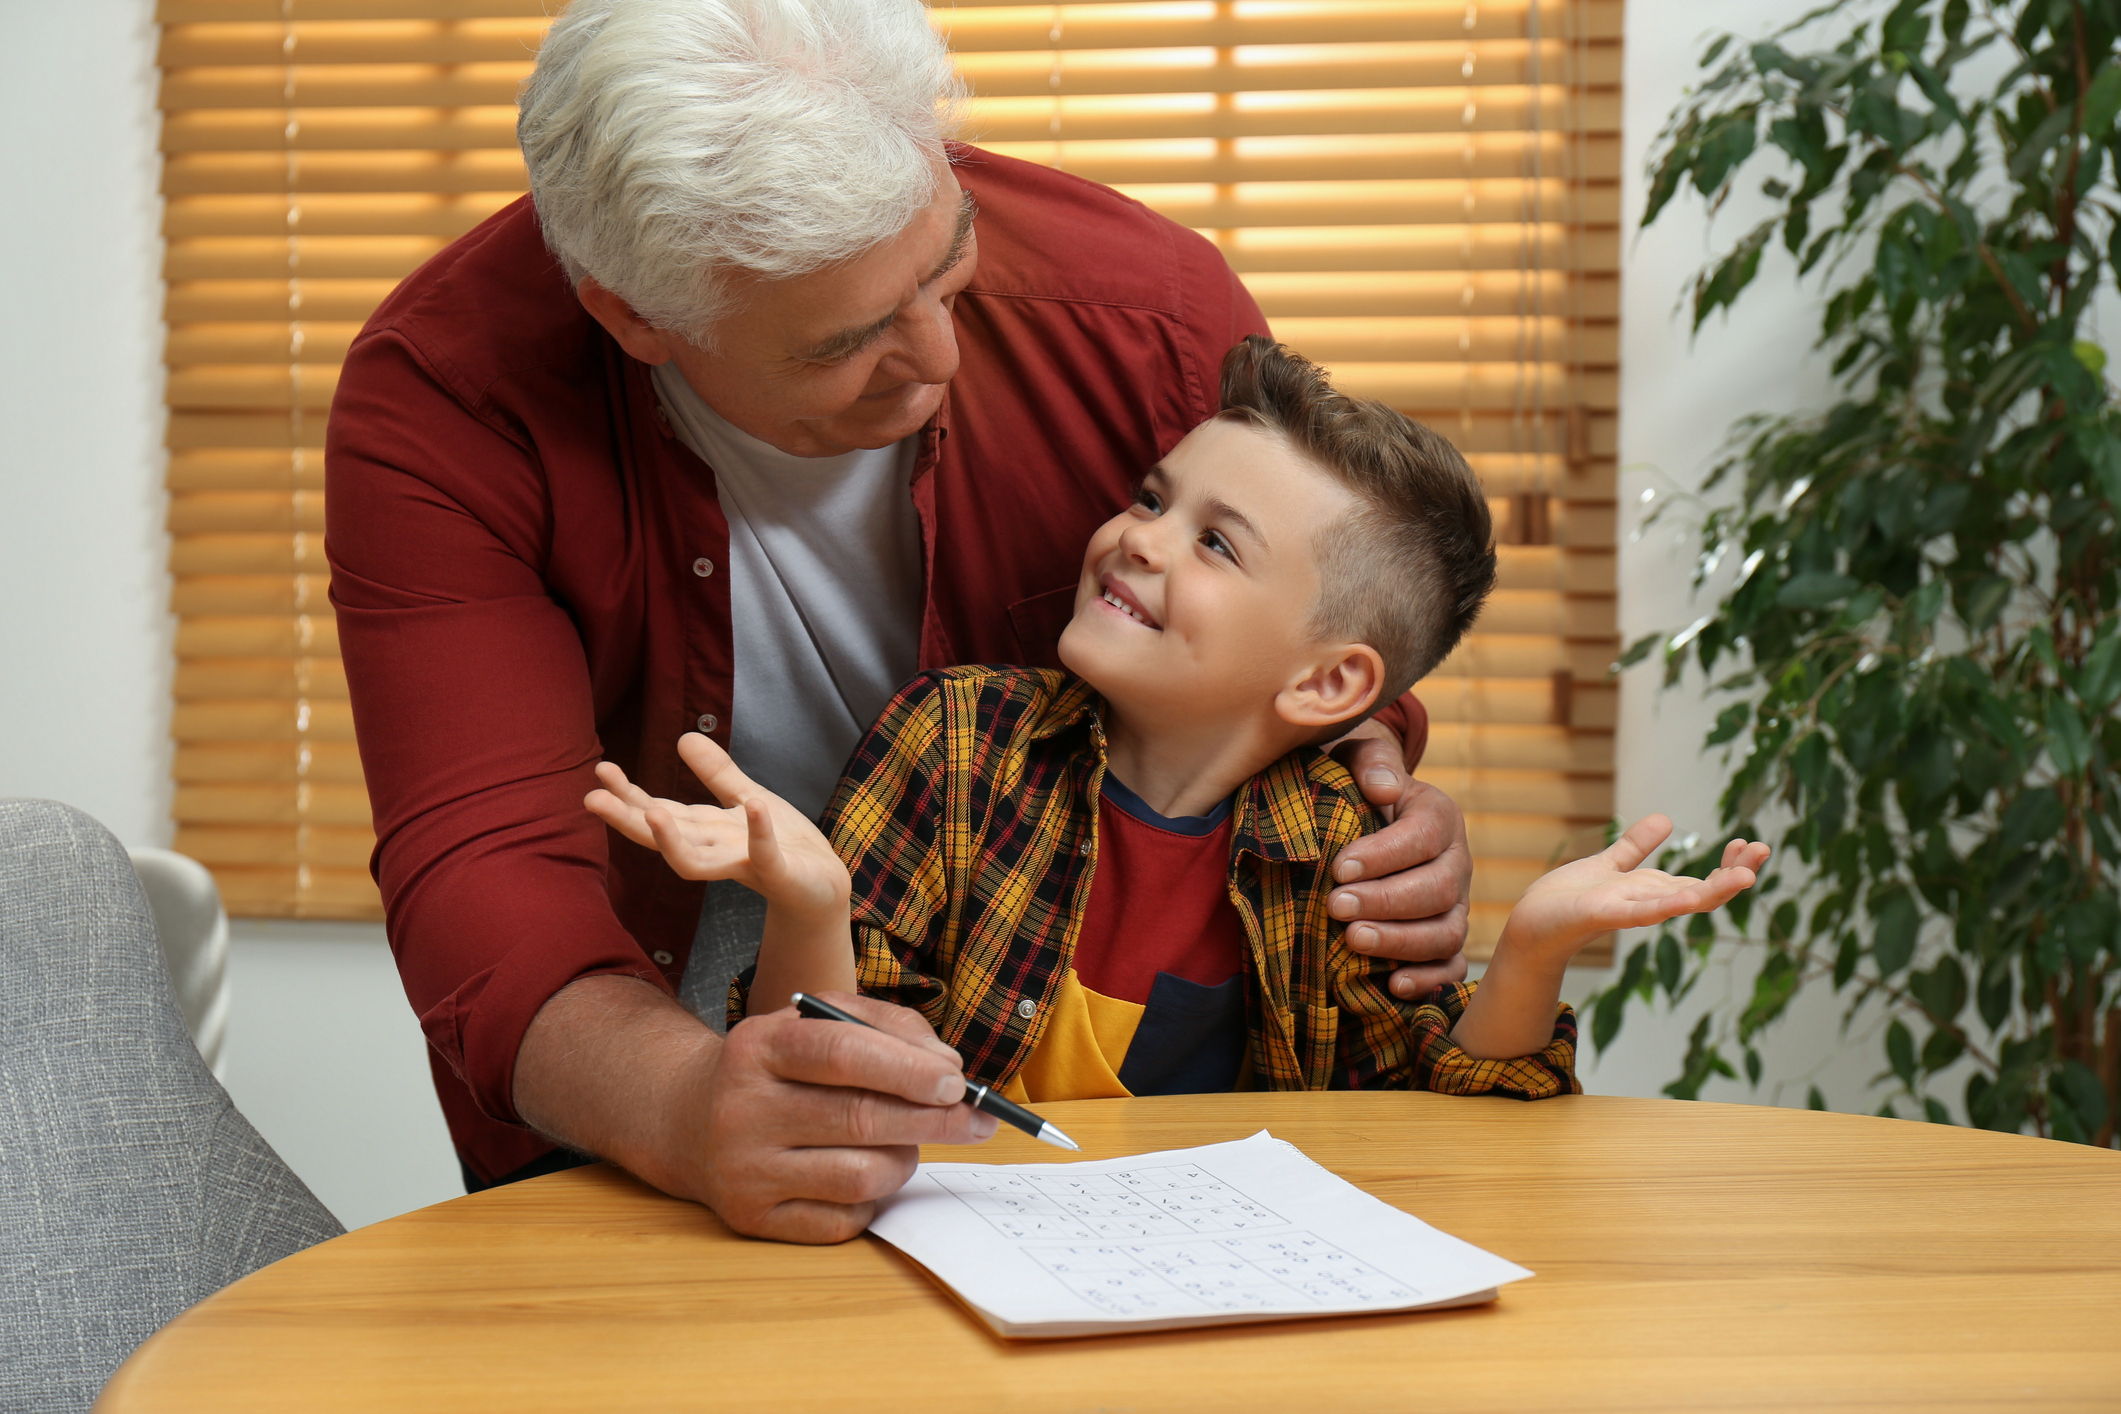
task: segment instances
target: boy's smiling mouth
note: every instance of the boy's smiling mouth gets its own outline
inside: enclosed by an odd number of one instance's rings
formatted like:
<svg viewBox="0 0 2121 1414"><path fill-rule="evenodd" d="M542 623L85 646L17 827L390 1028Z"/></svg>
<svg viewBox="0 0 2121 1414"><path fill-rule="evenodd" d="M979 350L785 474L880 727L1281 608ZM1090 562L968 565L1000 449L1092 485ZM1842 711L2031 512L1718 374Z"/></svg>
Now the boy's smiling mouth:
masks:
<svg viewBox="0 0 2121 1414"><path fill-rule="evenodd" d="M1162 625L1149 615L1136 596L1114 574L1106 573L1100 577L1101 601L1123 615L1149 628L1160 630Z"/></svg>

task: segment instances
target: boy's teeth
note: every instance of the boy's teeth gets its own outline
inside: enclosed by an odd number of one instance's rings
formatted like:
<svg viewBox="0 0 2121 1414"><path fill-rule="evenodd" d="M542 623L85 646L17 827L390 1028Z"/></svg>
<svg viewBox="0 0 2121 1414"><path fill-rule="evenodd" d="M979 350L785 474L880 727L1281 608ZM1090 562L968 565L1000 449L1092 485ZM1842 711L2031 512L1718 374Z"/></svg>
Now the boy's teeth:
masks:
<svg viewBox="0 0 2121 1414"><path fill-rule="evenodd" d="M1107 591L1102 597L1107 602L1138 621L1146 624L1146 619L1111 592Z"/></svg>

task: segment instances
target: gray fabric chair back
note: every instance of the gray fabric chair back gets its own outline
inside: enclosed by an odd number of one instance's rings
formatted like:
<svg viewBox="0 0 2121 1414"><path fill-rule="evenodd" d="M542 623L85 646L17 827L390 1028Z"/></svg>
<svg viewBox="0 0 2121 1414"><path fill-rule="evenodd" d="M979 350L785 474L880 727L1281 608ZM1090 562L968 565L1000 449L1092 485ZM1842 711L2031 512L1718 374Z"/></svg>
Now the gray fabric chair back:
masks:
<svg viewBox="0 0 2121 1414"><path fill-rule="evenodd" d="M48 801L0 800L0 1411L86 1411L111 1372L141 1341L184 1309L251 1271L344 1230L247 1123L206 1068L173 999L147 901L125 852L101 825L75 809Z"/></svg>

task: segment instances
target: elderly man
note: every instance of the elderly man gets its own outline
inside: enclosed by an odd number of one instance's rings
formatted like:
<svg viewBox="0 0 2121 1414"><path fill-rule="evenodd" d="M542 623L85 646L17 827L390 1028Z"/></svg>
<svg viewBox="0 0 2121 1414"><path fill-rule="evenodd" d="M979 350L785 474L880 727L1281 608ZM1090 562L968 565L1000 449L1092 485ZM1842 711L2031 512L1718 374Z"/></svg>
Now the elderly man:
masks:
<svg viewBox="0 0 2121 1414"><path fill-rule="evenodd" d="M577 0L552 27L524 96L519 130L533 190L410 276L348 354L332 417L328 456L332 590L379 841L374 863L404 984L430 1041L441 1104L474 1189L605 1156L669 1192L707 1202L740 1231L812 1242L850 1237L911 1170L917 1144L982 1139L993 1123L963 1106L959 1059L911 1012L855 1001L879 1032L760 1016L719 1037L724 988L756 948L760 913L740 888L684 882L581 808L605 756L655 794L701 799L674 748L683 731L706 731L779 795L820 812L847 753L898 684L918 669L961 662L1051 663L1088 533L1129 496L1131 480L1214 410L1220 355L1265 321L1212 246L1104 187L943 141L957 91L948 58L916 0ZM1458 810L1404 774L1427 736L1420 705L1406 698L1341 753L1394 822L1346 852L1333 905L1354 946L1410 962L1394 983L1408 995L1461 976L1468 862Z"/></svg>

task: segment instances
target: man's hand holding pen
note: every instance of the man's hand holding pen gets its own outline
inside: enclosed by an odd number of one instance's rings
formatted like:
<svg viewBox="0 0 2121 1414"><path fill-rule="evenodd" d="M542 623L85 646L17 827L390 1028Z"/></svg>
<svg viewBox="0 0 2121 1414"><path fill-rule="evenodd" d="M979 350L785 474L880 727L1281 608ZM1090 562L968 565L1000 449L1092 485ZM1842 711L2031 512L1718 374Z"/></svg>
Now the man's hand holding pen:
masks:
<svg viewBox="0 0 2121 1414"><path fill-rule="evenodd" d="M998 1121L965 1105L965 1083L958 1055L936 1039L917 1012L844 994L834 999L867 1026L823 1026L802 1021L791 1007L738 1024L702 1068L686 1109L699 1117L697 1192L736 1232L787 1241L829 1243L853 1238L868 1226L876 1200L898 1190L914 1172L921 1144L968 1144L991 1137Z"/></svg>

